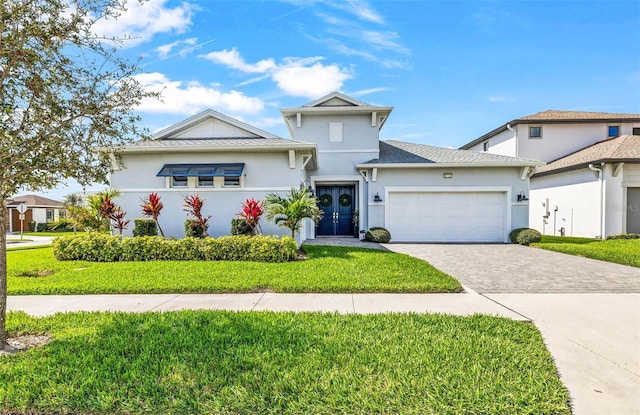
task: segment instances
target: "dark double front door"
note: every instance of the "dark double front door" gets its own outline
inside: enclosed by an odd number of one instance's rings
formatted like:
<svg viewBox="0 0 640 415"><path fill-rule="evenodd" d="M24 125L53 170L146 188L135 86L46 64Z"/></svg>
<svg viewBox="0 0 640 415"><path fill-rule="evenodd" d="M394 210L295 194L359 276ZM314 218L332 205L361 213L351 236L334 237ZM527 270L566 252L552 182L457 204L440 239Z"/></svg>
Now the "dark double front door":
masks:
<svg viewBox="0 0 640 415"><path fill-rule="evenodd" d="M324 215L318 226L317 231L317 236L330 236L353 235L354 231L353 216L355 205L355 186L351 185L335 185L331 186L317 186L316 193L318 200L318 204Z"/></svg>

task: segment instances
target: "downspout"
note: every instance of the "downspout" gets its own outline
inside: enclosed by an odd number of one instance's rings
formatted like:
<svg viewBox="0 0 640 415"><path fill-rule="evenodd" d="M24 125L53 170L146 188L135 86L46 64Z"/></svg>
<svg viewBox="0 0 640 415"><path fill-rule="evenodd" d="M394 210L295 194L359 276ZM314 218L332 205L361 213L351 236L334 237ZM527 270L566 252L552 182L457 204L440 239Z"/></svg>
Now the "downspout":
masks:
<svg viewBox="0 0 640 415"><path fill-rule="evenodd" d="M596 173L599 179L600 183L600 239L605 239L604 234L604 169L605 163L601 163L600 167L596 167L592 164L588 164L588 168Z"/></svg>
<svg viewBox="0 0 640 415"><path fill-rule="evenodd" d="M514 129L509 122L506 125L506 128L510 131L515 133L515 152L514 157L519 157L518 150L518 134L517 129Z"/></svg>

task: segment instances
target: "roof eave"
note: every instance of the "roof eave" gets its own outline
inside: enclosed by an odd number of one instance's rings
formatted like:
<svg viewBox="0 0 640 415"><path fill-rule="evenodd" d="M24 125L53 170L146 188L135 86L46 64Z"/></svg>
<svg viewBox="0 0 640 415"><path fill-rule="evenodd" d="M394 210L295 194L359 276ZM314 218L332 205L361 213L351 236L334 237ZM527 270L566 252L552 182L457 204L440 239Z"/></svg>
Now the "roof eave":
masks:
<svg viewBox="0 0 640 415"><path fill-rule="evenodd" d="M480 163L476 162L462 163L436 162L430 163L362 163L357 165L357 168L465 168L469 167L478 168L507 167L534 167L543 165L547 163L529 161L523 162L517 161L519 162L498 162L486 163L488 162Z"/></svg>
<svg viewBox="0 0 640 415"><path fill-rule="evenodd" d="M607 158L605 159L601 159L589 161L581 162L582 163L562 167L546 171L539 172L535 172L531 177L542 177L572 171L588 168L589 164L626 163L640 163L640 158Z"/></svg>
<svg viewBox="0 0 640 415"><path fill-rule="evenodd" d="M313 113L312 114L342 112L356 114L360 113L362 114L374 112L377 112L385 114L391 114L393 107L360 106L359 106L322 106L318 107L306 107L282 108L281 111L282 116L293 116L298 113L305 114Z"/></svg>
<svg viewBox="0 0 640 415"><path fill-rule="evenodd" d="M183 153L209 151L214 152L260 152L298 150L303 150L316 151L317 147L316 145L289 143L285 145L262 145L240 146L198 146L188 145L172 147L163 146L153 147L131 147L116 151L120 154L151 153L178 152Z"/></svg>

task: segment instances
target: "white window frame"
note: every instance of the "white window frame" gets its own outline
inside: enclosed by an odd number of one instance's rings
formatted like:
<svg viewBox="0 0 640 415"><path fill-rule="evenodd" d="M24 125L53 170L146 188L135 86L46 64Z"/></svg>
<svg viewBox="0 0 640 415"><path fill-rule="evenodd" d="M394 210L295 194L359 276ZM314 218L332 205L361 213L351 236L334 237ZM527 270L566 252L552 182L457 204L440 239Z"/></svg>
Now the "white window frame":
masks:
<svg viewBox="0 0 640 415"><path fill-rule="evenodd" d="M543 129L542 125L529 125L528 128L528 138L531 139L542 139L543 137ZM535 129L533 128L537 128L539 132L539 134L537 135L532 135L532 129Z"/></svg>

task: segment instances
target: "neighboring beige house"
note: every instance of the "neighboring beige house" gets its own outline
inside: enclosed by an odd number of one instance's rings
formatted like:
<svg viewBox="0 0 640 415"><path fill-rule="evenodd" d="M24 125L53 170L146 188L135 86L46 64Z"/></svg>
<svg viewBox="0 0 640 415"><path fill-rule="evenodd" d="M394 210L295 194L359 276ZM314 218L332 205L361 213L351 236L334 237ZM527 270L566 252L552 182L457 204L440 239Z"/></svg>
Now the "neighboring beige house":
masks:
<svg viewBox="0 0 640 415"><path fill-rule="evenodd" d="M27 209L25 213L25 218L23 223L24 231L28 231L28 222L44 223L57 222L60 218L60 213L63 208L62 202L35 195L24 195L15 197L9 200L7 204L7 232L20 232L21 228L20 214L17 209L20 204L24 203Z"/></svg>
<svg viewBox="0 0 640 415"><path fill-rule="evenodd" d="M529 226L547 234L604 238L610 235L625 233L640 233L640 114L629 114L549 110L513 120L466 144L460 148L480 152L537 159L547 162L546 166L538 167L530 177L529 208Z"/></svg>
<svg viewBox="0 0 640 415"><path fill-rule="evenodd" d="M375 106L335 92L299 107L281 109L292 139L281 138L212 110L205 111L155 134L152 139L127 145L122 153L124 168L112 174L111 185L122 193L117 201L132 219L140 216L140 200L155 191L160 195L165 206L159 219L166 236L182 237L185 214L182 207L184 195L197 193L205 199L204 215L213 215L209 235L214 236L229 234L231 220L237 215L245 198L263 199L268 192L284 193L292 187L311 188L318 198L324 217L318 226L308 221L299 236L301 241L326 236L354 236L354 216L361 231L377 225L389 229L394 241L433 242L507 242L511 229L528 226L528 203L519 200L519 195L529 192L529 173L542 163L535 160L449 149L390 140L380 141L380 132L394 108ZM269 234L287 234L287 230L262 221L263 232Z"/></svg>

